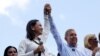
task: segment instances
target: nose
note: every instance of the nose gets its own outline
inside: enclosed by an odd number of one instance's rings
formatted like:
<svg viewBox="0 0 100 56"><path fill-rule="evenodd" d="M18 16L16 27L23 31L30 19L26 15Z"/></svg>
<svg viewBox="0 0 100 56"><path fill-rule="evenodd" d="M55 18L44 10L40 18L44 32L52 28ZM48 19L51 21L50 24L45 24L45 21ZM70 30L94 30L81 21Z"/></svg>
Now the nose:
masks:
<svg viewBox="0 0 100 56"><path fill-rule="evenodd" d="M17 56L17 53L13 52L12 55L13 56Z"/></svg>
<svg viewBox="0 0 100 56"><path fill-rule="evenodd" d="M15 56L15 53L12 53L12 56Z"/></svg>

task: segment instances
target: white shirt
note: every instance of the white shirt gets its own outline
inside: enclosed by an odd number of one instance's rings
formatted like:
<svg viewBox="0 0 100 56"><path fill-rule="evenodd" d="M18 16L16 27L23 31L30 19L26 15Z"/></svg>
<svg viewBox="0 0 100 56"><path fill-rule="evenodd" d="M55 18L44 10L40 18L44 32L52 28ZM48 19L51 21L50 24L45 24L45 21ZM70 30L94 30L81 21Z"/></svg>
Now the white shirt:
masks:
<svg viewBox="0 0 100 56"><path fill-rule="evenodd" d="M38 47L39 45L35 43L35 42L30 40L26 38L26 39L21 41L19 45L18 52L18 56L38 56L38 54L34 54L34 52ZM45 43L49 33L50 26L49 25L49 20L48 22L49 17L47 16L45 16L44 28L43 33L41 36L38 37L40 37L42 42ZM44 46L45 52L40 54L42 55L40 56L52 56L52 54L48 52L46 48ZM37 42L40 42L36 39L33 39Z"/></svg>
<svg viewBox="0 0 100 56"><path fill-rule="evenodd" d="M26 40L22 40L19 46L18 52L18 56L37 56L39 55L37 54L34 55L34 50L36 50L39 45L34 42L29 40L30 39L24 39ZM46 47L44 47L45 51L44 53L41 53L41 56L52 56L52 54L47 51ZM36 38L35 41L39 42Z"/></svg>
<svg viewBox="0 0 100 56"><path fill-rule="evenodd" d="M96 56L100 56L100 50L94 55Z"/></svg>
<svg viewBox="0 0 100 56"><path fill-rule="evenodd" d="M83 50L83 54L86 56L92 56L92 50L88 49L89 48L84 48Z"/></svg>
<svg viewBox="0 0 100 56"><path fill-rule="evenodd" d="M58 49L59 54L60 52L60 56L84 56L78 49L77 47L71 47L67 45L64 43L63 42L60 35L57 30L52 19L52 18L53 17L49 18L50 26L51 31L56 42ZM74 50L73 51L73 49L74 49Z"/></svg>

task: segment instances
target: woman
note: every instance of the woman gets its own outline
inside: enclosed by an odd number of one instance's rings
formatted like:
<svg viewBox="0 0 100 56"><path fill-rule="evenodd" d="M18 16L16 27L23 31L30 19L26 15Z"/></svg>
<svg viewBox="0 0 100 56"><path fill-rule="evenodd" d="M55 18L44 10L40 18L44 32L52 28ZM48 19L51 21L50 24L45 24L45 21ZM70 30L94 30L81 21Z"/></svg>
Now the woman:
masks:
<svg viewBox="0 0 100 56"><path fill-rule="evenodd" d="M16 47L12 46L8 46L5 50L4 52L4 56L17 56L17 51Z"/></svg>
<svg viewBox="0 0 100 56"><path fill-rule="evenodd" d="M95 56L94 50L95 51L96 50L98 46L98 42L96 37L95 34L90 34L86 35L86 36L84 40L84 47L85 45L84 54L87 56Z"/></svg>
<svg viewBox="0 0 100 56"><path fill-rule="evenodd" d="M48 36L49 30L49 23L48 19L50 18L49 15L51 13L50 9L51 11L51 8L49 4L46 4L44 10L44 30L42 27L41 22L40 24L39 20L34 19L36 20L30 20L27 25L26 30L27 32L26 39L21 41L20 45L19 46L18 55L21 56L50 56L51 54L47 52L46 48L43 46L43 44L46 40Z"/></svg>

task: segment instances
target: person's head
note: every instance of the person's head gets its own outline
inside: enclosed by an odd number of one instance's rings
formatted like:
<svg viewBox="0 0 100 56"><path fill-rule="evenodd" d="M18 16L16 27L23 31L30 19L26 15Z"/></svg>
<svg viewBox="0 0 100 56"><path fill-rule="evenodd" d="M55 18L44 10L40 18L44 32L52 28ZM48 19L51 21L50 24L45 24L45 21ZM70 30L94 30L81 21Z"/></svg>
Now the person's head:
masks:
<svg viewBox="0 0 100 56"><path fill-rule="evenodd" d="M5 50L4 52L4 56L17 56L18 53L16 47L12 46L8 46Z"/></svg>
<svg viewBox="0 0 100 56"><path fill-rule="evenodd" d="M31 40L32 40L36 37L34 36L38 36L42 34L42 30L43 30L41 23L40 24L39 20L33 19L35 20L30 20L27 25L26 29L27 33L27 38Z"/></svg>
<svg viewBox="0 0 100 56"><path fill-rule="evenodd" d="M98 46L98 42L96 37L95 34L89 34L85 36L84 43L85 48L92 49L93 49Z"/></svg>
<svg viewBox="0 0 100 56"><path fill-rule="evenodd" d="M65 40L67 41L68 45L73 46L71 47L76 47L77 43L77 35L74 29L68 29L65 34Z"/></svg>

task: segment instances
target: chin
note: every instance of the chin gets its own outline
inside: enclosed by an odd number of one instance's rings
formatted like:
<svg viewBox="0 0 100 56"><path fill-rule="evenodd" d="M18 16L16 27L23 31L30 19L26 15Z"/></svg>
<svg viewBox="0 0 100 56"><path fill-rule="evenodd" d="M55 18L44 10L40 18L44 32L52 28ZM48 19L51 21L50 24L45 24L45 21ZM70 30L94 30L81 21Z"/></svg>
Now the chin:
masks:
<svg viewBox="0 0 100 56"><path fill-rule="evenodd" d="M75 43L71 44L74 46L72 47L76 47L77 44Z"/></svg>

